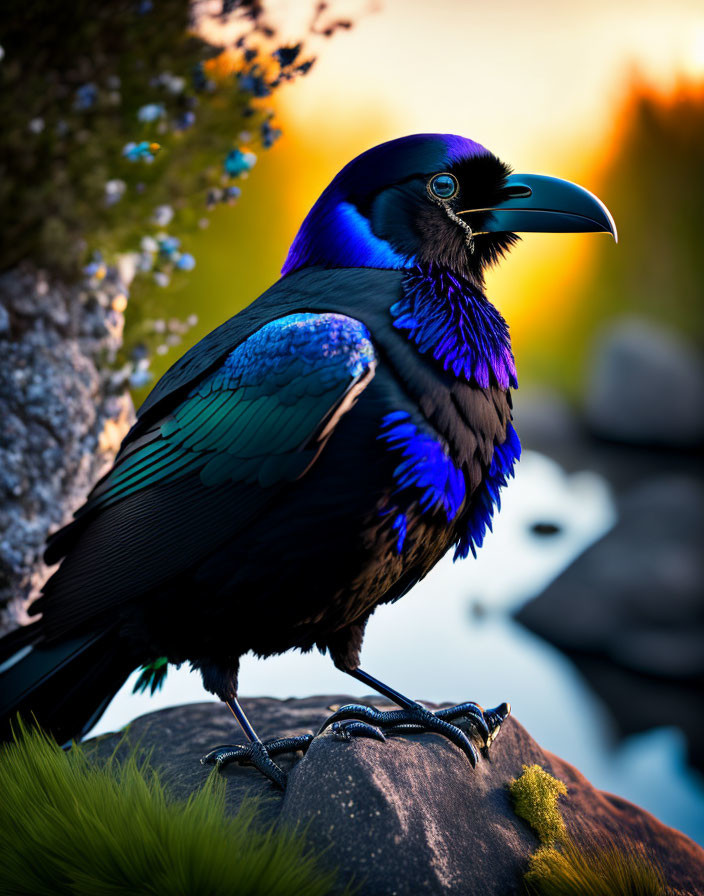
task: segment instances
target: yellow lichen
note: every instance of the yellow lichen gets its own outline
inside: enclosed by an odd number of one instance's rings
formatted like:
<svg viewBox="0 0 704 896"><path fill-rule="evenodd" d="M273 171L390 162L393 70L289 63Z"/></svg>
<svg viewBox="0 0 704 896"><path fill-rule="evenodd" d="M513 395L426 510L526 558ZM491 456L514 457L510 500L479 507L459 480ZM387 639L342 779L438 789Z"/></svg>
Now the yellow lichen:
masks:
<svg viewBox="0 0 704 896"><path fill-rule="evenodd" d="M576 844L569 836L559 810L558 798L567 794L567 788L563 782L555 778L538 765L523 766L523 774L509 784L516 814L527 821L539 837L541 845L531 858L525 880L527 892L535 896L665 896L668 892L662 872L645 854L641 845L632 843L619 844L590 842Z"/></svg>
<svg viewBox="0 0 704 896"><path fill-rule="evenodd" d="M516 814L527 821L537 834L542 844L548 846L566 838L566 830L558 806L558 796L567 794L567 787L563 782L555 778L538 765L524 766L522 775L510 783L509 787L514 803Z"/></svg>

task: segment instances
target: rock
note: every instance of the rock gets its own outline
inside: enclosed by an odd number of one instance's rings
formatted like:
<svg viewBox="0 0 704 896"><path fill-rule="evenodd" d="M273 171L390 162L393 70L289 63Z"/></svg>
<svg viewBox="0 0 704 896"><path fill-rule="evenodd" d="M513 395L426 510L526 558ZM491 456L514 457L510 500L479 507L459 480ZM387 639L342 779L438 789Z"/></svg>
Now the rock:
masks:
<svg viewBox="0 0 704 896"><path fill-rule="evenodd" d="M704 769L704 694L700 685L704 678L704 569L701 546L704 541L704 487L699 480L683 475L662 475L633 489L617 501L619 520L613 530L586 551L541 594L516 612L517 621L570 655L611 710L621 733L628 734L665 724L678 725L687 736L692 763Z"/></svg>
<svg viewBox="0 0 704 896"><path fill-rule="evenodd" d="M542 450L556 443L561 445L575 443L583 440L583 427L575 411L562 394L554 390L546 388L527 387L521 390L515 401L514 416L514 423L523 443L529 445L537 450Z"/></svg>
<svg viewBox="0 0 704 896"><path fill-rule="evenodd" d="M111 461L131 421L132 407L123 383L115 389L108 364L122 343L122 316L107 308L111 295L123 292L127 287L118 277L105 279L98 288L49 282L44 275L29 266L5 272L0 278L0 530L0 634L20 621L26 601L37 593L48 572L40 559L47 534L67 520Z"/></svg>
<svg viewBox="0 0 704 896"><path fill-rule="evenodd" d="M516 720L509 718L492 750L491 761L482 758L474 771L460 751L441 736L424 733L388 738L386 743L360 738L348 743L335 740L329 731L314 740L305 758L281 762L289 771L288 789L282 795L252 768L229 766L221 772L227 783L227 810L234 812L246 795L267 796L263 806L264 819L277 826L300 825L323 862L339 870L340 884L357 883L361 896L460 893L505 896L522 893L522 876L539 842L529 826L514 813L506 785L534 762L567 785L568 795L559 803L569 832L579 845L591 842L640 843L648 856L662 866L668 884L683 894L698 894L704 875L704 852L684 835L658 822L652 815L617 797L598 791L570 764L543 750ZM204 782L210 771L199 764L199 757L216 745L240 739L229 713L219 704L207 703L162 710L139 718L131 724L123 741L118 733L90 741L98 761L117 750L152 750L152 759L168 791L183 800ZM315 730L328 714L328 707L352 700L338 695L285 701L264 698L241 701L263 738Z"/></svg>
<svg viewBox="0 0 704 896"><path fill-rule="evenodd" d="M585 412L587 423L597 435L615 441L652 446L693 447L704 442L704 362L698 353L678 336L638 317L626 317L614 322L598 337L594 347L586 391Z"/></svg>

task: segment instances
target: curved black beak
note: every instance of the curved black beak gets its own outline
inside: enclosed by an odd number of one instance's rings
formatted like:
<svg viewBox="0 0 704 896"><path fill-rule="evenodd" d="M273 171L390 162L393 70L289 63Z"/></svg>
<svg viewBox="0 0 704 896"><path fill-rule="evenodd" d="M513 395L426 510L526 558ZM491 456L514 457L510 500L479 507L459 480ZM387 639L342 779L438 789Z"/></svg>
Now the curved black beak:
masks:
<svg viewBox="0 0 704 896"><path fill-rule="evenodd" d="M506 179L503 191L506 198L492 207L479 209L466 209L456 213L462 216L469 216L469 224L476 224L475 233L488 232L608 232L618 241L615 222L605 205L594 195L585 189L571 182L548 176L528 174L512 174Z"/></svg>

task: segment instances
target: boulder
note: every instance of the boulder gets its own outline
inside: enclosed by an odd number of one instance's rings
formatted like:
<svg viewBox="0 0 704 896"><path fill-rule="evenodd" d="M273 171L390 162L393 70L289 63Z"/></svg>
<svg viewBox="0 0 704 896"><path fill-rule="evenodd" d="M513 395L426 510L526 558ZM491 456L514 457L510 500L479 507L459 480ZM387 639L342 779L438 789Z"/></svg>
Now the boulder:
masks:
<svg viewBox="0 0 704 896"><path fill-rule="evenodd" d="M559 803L569 834L579 843L639 843L649 857L659 863L670 886L683 894L699 894L704 875L704 851L682 834L665 826L644 810L595 788L570 764L543 750L514 718L509 718L491 752L472 769L463 753L441 736L425 733L390 736L385 743L359 738L347 743L335 739L329 731L314 740L306 755L281 759L290 776L284 794L276 789L254 769L230 765L220 772L226 780L228 810L234 812L246 796L266 796L261 805L265 820L277 826L299 826L324 863L339 870L340 887L354 882L360 894L436 894L459 893L504 896L522 893L522 877L539 842L530 827L514 813L507 784L522 774L523 766L537 764L567 785L568 793ZM96 761L117 751L148 750L168 791L184 800L202 784L211 770L200 765L199 757L216 745L242 739L226 708L207 702L163 710L139 718L130 725L125 735L108 735L91 742ZM337 695L282 701L267 698L243 699L242 704L263 738L316 730L332 707L353 699ZM366 701L383 707L383 700Z"/></svg>
<svg viewBox="0 0 704 896"><path fill-rule="evenodd" d="M704 769L704 696L701 685L704 678L704 573L701 546L704 541L704 489L702 482L686 475L661 475L632 489L617 501L618 523L602 540L594 544L540 594L515 613L518 621L571 657L599 695L611 709L618 729L624 734L647 730L655 724L675 724L686 733L692 763Z"/></svg>
<svg viewBox="0 0 704 896"><path fill-rule="evenodd" d="M685 448L700 445L704 440L704 362L700 354L677 335L639 317L624 317L610 324L596 340L589 369L585 400L585 414L588 425L597 435L614 441L640 445Z"/></svg>

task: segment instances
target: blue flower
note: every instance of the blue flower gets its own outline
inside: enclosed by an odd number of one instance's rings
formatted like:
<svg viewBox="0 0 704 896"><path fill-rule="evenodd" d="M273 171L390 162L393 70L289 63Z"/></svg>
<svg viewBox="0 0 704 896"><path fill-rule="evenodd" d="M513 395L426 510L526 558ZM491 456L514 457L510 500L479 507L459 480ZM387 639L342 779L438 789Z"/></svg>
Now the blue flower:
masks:
<svg viewBox="0 0 704 896"><path fill-rule="evenodd" d="M165 234L157 237L160 252L167 257L173 256L180 246L180 239Z"/></svg>
<svg viewBox="0 0 704 896"><path fill-rule="evenodd" d="M238 82L242 90L246 92L251 93L254 97L261 98L271 95L271 88L267 83L263 73L258 65L254 65L248 72L243 72L238 75Z"/></svg>
<svg viewBox="0 0 704 896"><path fill-rule="evenodd" d="M134 388L140 388L148 384L153 379L153 374L148 369L142 368L137 368L130 376L130 385Z"/></svg>
<svg viewBox="0 0 704 896"><path fill-rule="evenodd" d="M87 111L95 106L98 94L96 85L92 83L86 83L77 89L74 101L74 108L78 111Z"/></svg>
<svg viewBox="0 0 704 896"><path fill-rule="evenodd" d="M282 134L281 130L272 126L270 120L267 120L262 123L260 130L262 143L265 148L270 148L274 143Z"/></svg>
<svg viewBox="0 0 704 896"><path fill-rule="evenodd" d="M233 149L227 155L224 162L224 168L226 173L231 177L235 177L247 172L253 167L256 162L256 155L251 152L238 149Z"/></svg>
<svg viewBox="0 0 704 896"><path fill-rule="evenodd" d="M137 117L140 122L147 123L156 121L162 117L165 113L164 105L160 103L151 103L141 107L137 113Z"/></svg>
<svg viewBox="0 0 704 896"><path fill-rule="evenodd" d="M126 182L120 179L111 179L105 183L105 202L107 206L111 206L118 202L124 194L126 189Z"/></svg>
<svg viewBox="0 0 704 896"><path fill-rule="evenodd" d="M166 204L164 205L160 205L155 208L152 216L153 220L158 227L167 227L173 218L174 214L173 208L170 205Z"/></svg>
<svg viewBox="0 0 704 896"><path fill-rule="evenodd" d="M192 254L186 253L181 254L176 263L176 267L180 270L190 271L194 269L196 265L195 259Z"/></svg>
<svg viewBox="0 0 704 896"><path fill-rule="evenodd" d="M188 129L194 125L196 118L195 113L190 110L186 110L174 123L175 130L183 131Z"/></svg>
<svg viewBox="0 0 704 896"><path fill-rule="evenodd" d="M153 162L155 156L161 147L158 143L151 143L147 141L141 141L140 143L130 142L123 147L122 154L131 162L143 161L147 163Z"/></svg>

